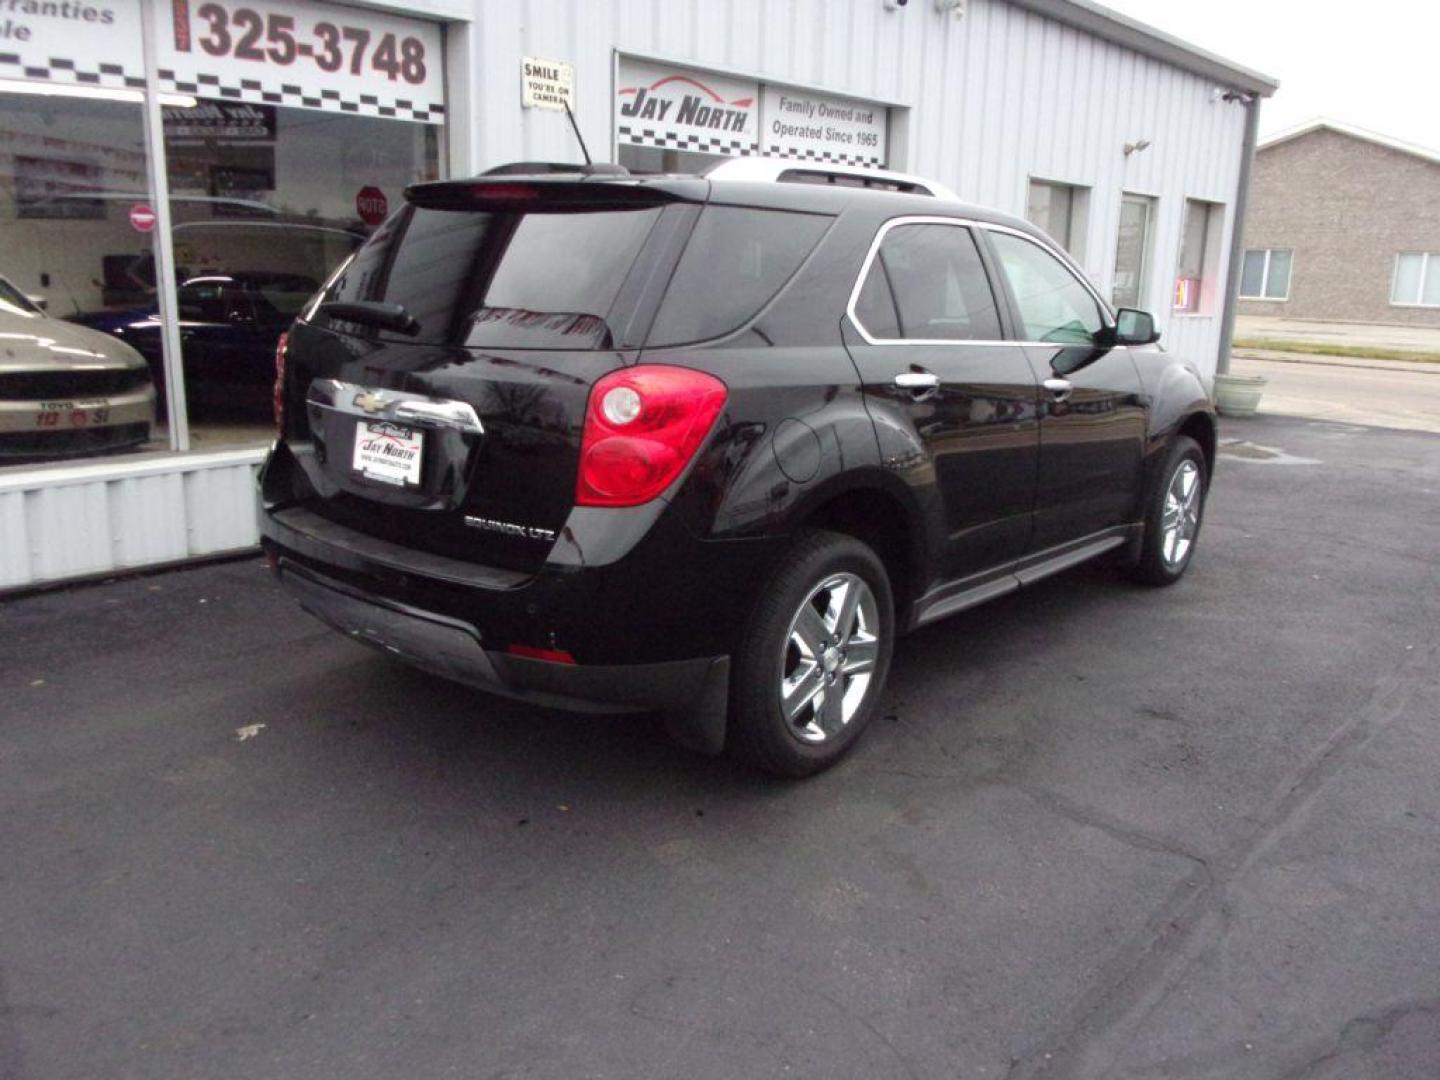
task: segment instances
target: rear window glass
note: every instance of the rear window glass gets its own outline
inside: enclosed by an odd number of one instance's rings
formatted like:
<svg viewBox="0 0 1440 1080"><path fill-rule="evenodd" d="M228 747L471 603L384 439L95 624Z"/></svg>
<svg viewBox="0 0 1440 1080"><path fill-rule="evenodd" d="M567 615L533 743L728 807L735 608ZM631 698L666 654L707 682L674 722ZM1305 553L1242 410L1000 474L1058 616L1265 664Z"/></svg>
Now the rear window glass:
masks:
<svg viewBox="0 0 1440 1080"><path fill-rule="evenodd" d="M504 213L427 209L412 206L383 225L328 290L326 300L360 300L402 304L419 323L420 333L400 340L490 348L600 349L613 346L610 317L617 295L662 209L657 207L624 210Z"/></svg>
<svg viewBox="0 0 1440 1080"><path fill-rule="evenodd" d="M754 317L779 291L813 249L832 221L830 216L748 208L709 206L703 211L677 267L648 342L649 346L670 345L714 338L733 331Z"/></svg>

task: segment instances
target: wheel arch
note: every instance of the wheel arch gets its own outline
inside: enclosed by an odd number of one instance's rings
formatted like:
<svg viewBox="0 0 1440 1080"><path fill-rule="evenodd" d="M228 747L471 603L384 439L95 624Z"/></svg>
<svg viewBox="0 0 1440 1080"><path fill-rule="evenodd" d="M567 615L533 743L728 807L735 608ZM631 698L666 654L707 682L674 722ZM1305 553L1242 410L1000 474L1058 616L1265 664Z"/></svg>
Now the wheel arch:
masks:
<svg viewBox="0 0 1440 1080"><path fill-rule="evenodd" d="M825 491L797 512L793 522L796 529L825 529L852 536L871 547L886 568L894 598L896 626L908 627L911 607L928 582L932 558L927 548L926 531L920 509L909 499L881 482L867 481Z"/></svg>
<svg viewBox="0 0 1440 1080"><path fill-rule="evenodd" d="M1218 434L1214 418L1209 413L1202 411L1191 412L1180 422L1174 434L1187 436L1195 440L1204 454L1207 478L1213 478L1218 447Z"/></svg>

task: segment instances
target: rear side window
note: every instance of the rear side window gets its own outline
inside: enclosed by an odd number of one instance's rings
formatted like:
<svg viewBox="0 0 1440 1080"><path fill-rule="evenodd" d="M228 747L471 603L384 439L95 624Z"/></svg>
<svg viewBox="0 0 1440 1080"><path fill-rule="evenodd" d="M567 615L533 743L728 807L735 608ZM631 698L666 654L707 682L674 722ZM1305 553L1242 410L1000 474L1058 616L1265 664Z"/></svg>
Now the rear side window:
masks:
<svg viewBox="0 0 1440 1080"><path fill-rule="evenodd" d="M755 316L784 287L834 219L824 215L712 205L703 210L675 272L647 343L652 347L711 339L736 330Z"/></svg>
<svg viewBox="0 0 1440 1080"><path fill-rule="evenodd" d="M885 234L855 303L855 317L872 337L883 340L999 340L1002 336L996 301L970 229L956 225L932 224L907 224L894 227Z"/></svg>
<svg viewBox="0 0 1440 1080"><path fill-rule="evenodd" d="M662 210L658 207L576 212L490 212L409 207L380 228L328 290L326 300L363 300L402 304L420 324L420 333L397 340L487 348L600 349L612 347L611 316L618 293Z"/></svg>

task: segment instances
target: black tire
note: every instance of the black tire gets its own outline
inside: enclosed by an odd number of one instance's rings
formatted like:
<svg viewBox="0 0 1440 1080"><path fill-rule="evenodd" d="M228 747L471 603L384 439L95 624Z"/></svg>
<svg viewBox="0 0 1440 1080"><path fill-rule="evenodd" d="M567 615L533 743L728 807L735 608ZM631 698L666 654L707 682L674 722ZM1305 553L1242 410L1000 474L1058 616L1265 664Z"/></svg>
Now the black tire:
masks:
<svg viewBox="0 0 1440 1080"><path fill-rule="evenodd" d="M886 569L871 548L851 536L827 531L809 530L801 534L781 562L750 615L743 640L732 665L727 751L756 768L785 777L802 777L816 774L838 762L854 745L877 710L891 658L895 634L892 591ZM854 633L813 663L791 637L792 620L807 620L801 609L808 599L822 626L828 626L828 617L819 610L834 611L853 578L865 584L874 608L864 615L864 591L855 590L862 614L850 623ZM826 679L838 680L830 685L855 690L853 710L834 732L814 741L821 730L833 726L837 714L825 711ZM812 672L822 681L815 700L800 708L795 722L788 720L781 701L788 679L795 682L794 702L799 702L811 686L803 673ZM863 687L845 665L862 666L869 655L874 636L874 664ZM830 708L844 714L849 693L832 695ZM827 676L826 663L841 664ZM832 628L846 634L847 627L836 626ZM830 591L823 586L838 582Z"/></svg>
<svg viewBox="0 0 1440 1080"><path fill-rule="evenodd" d="M1146 497L1143 539L1138 557L1129 570L1130 576L1139 582L1154 586L1169 586L1181 579L1192 560L1202 524L1209 479L1205 457L1199 445L1188 436L1178 435L1171 443L1163 463L1155 474ZM1174 549L1167 545L1166 522L1167 506L1172 486L1181 470L1191 466L1195 469L1198 488L1195 497L1193 525L1187 530L1189 543L1179 557L1174 557Z"/></svg>

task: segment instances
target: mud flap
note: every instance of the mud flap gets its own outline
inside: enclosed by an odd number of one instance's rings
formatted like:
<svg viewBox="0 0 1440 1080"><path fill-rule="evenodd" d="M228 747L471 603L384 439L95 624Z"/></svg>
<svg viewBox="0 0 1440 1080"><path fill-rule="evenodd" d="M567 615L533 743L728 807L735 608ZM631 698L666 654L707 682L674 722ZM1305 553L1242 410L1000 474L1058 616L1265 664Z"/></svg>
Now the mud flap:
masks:
<svg viewBox="0 0 1440 1080"><path fill-rule="evenodd" d="M684 708L667 710L663 714L665 728L669 736L682 746L709 755L717 755L724 750L728 711L729 657L720 657L712 660L692 704Z"/></svg>

